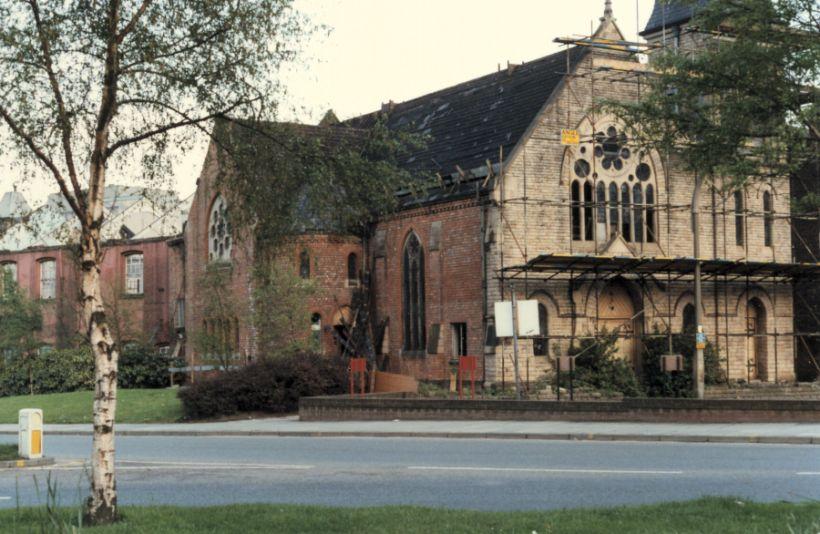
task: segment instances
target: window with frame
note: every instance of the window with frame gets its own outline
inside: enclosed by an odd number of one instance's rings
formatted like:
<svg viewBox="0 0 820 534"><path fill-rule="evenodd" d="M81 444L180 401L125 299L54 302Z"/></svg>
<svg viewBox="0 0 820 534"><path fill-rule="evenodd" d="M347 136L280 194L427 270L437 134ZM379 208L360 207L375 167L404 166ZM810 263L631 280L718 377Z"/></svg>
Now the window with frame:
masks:
<svg viewBox="0 0 820 534"><path fill-rule="evenodd" d="M131 253L125 256L125 293L128 295L142 295L144 291L144 257L142 253Z"/></svg>
<svg viewBox="0 0 820 534"><path fill-rule="evenodd" d="M735 241L737 246L743 246L745 241L745 215L744 196L742 191L735 191L733 195L735 220Z"/></svg>
<svg viewBox="0 0 820 534"><path fill-rule="evenodd" d="M17 264L13 262L7 262L0 265L0 290L7 292L11 291L13 286L17 283Z"/></svg>
<svg viewBox="0 0 820 534"><path fill-rule="evenodd" d="M39 295L40 299L49 300L56 298L56 261L51 259L39 261L39 271L40 279L39 288L40 290Z"/></svg>
<svg viewBox="0 0 820 534"><path fill-rule="evenodd" d="M209 218L208 237L209 261L229 262L231 258L232 244L231 229L228 217L227 203L222 195L218 195L213 202Z"/></svg>
<svg viewBox="0 0 820 534"><path fill-rule="evenodd" d="M455 356L464 356L468 355L467 323L451 323L452 353Z"/></svg>
<svg viewBox="0 0 820 534"><path fill-rule="evenodd" d="M426 342L425 309L424 258L423 248L418 237L415 233L411 233L406 240L403 252L403 302L404 350L410 352L419 352L424 351Z"/></svg>
<svg viewBox="0 0 820 534"><path fill-rule="evenodd" d="M545 356L549 355L548 338L549 334L548 325L548 318L546 306L542 303L538 303L539 337L533 338L533 354L536 356Z"/></svg>
<svg viewBox="0 0 820 534"><path fill-rule="evenodd" d="M626 242L653 243L658 239L655 176L651 160L641 151L633 152L626 134L616 125L611 123L603 129L593 134L591 142L579 146L572 169L573 176L570 185L570 211L572 239L578 241L606 241L619 233Z"/></svg>
<svg viewBox="0 0 820 534"><path fill-rule="evenodd" d="M176 301L175 306L174 325L177 330L181 330L185 328L185 299L179 297Z"/></svg>
<svg viewBox="0 0 820 534"><path fill-rule="evenodd" d="M774 216L772 200L772 196L769 191L765 191L763 195L764 228L764 246L771 247L773 243L773 224Z"/></svg>
<svg viewBox="0 0 820 534"><path fill-rule="evenodd" d="M347 258L347 281L349 287L354 287L358 286L358 259L356 253L350 253Z"/></svg>
<svg viewBox="0 0 820 534"><path fill-rule="evenodd" d="M311 275L310 254L306 249L301 251L299 258L299 274L302 279L309 279Z"/></svg>

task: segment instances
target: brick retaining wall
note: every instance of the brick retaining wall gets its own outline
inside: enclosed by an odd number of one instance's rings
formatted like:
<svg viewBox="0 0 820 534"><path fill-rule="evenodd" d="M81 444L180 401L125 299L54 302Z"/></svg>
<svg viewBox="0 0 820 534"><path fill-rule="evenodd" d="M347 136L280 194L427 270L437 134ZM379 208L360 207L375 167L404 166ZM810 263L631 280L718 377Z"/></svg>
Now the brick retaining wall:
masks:
<svg viewBox="0 0 820 534"><path fill-rule="evenodd" d="M670 399L625 399L621 401L581 401L571 402L492 400L463 400L369 397L351 398L346 396L301 398L299 408L300 419L306 421L377 420L491 420L639 422L727 423L820 422L820 400L722 400Z"/></svg>

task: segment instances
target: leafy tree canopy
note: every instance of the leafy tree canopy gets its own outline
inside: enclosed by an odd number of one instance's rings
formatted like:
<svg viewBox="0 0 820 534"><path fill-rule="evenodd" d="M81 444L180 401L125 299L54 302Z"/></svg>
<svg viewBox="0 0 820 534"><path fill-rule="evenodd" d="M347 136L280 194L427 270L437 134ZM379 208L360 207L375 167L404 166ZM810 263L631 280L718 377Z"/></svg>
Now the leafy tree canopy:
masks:
<svg viewBox="0 0 820 534"><path fill-rule="evenodd" d="M628 125L639 143L679 155L686 166L708 179L718 176L731 177L733 186L740 186L751 180L767 180L788 175L816 157L820 139L817 84L820 73L820 11L816 0L713 0L696 10L691 26L694 31L684 37L681 49L669 48L654 52L651 59L652 73L647 77L650 87L637 102L605 102L604 106L614 110ZM681 0L677 3L699 4L692 0Z"/></svg>

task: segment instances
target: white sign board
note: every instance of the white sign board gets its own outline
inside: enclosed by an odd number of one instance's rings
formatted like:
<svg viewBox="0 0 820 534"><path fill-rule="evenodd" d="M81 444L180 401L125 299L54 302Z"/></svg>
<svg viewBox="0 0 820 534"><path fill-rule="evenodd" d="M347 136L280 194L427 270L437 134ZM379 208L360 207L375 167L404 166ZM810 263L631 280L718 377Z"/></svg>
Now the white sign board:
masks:
<svg viewBox="0 0 820 534"><path fill-rule="evenodd" d="M500 338L505 337L513 337L513 331L512 305L510 301L499 301L494 303L494 312L496 336Z"/></svg>
<svg viewBox="0 0 820 534"><path fill-rule="evenodd" d="M522 337L541 336L539 325L538 308L538 301L534 300L524 300L522 301L517 301L517 315L518 335ZM500 301L494 303L494 311L496 336L500 338L507 337L513 337L513 330L512 303L509 301Z"/></svg>

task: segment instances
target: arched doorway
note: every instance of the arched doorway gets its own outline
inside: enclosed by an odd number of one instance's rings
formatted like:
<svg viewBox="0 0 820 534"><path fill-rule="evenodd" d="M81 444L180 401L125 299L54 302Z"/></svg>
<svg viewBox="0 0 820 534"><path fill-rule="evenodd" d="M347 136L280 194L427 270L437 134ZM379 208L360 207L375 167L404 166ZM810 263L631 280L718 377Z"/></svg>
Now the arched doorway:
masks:
<svg viewBox="0 0 820 534"><path fill-rule="evenodd" d="M619 356L637 366L638 362L638 337L641 333L642 327L639 311L640 310L625 284L616 282L607 284L601 291L598 297L598 327L599 331L606 329L608 333L618 332L617 347Z"/></svg>
<svg viewBox="0 0 820 534"><path fill-rule="evenodd" d="M759 299L753 298L748 301L746 309L746 337L745 339L747 364L747 374L748 380L766 380L766 313L765 308Z"/></svg>

